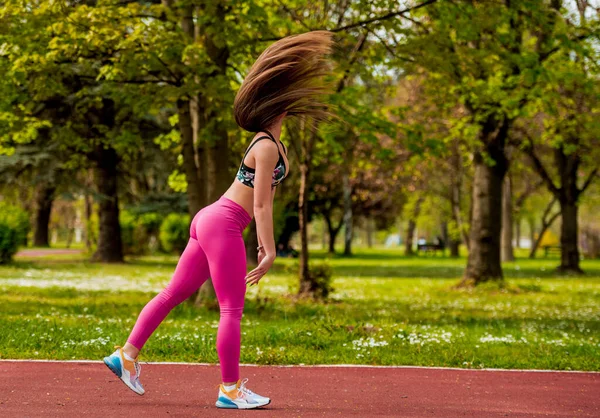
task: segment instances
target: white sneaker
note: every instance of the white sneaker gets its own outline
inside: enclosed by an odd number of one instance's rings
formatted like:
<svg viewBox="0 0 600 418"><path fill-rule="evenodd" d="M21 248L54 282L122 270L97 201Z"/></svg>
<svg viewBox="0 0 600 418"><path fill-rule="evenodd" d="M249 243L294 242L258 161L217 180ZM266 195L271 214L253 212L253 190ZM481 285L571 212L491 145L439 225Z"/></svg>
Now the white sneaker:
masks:
<svg viewBox="0 0 600 418"><path fill-rule="evenodd" d="M228 392L227 392L222 384L219 387L218 399L215 405L219 408L238 409L253 409L268 405L270 403L270 399L259 395L246 388L245 384L248 380L247 378L243 380L238 380L235 388Z"/></svg>
<svg viewBox="0 0 600 418"><path fill-rule="evenodd" d="M139 395L143 395L145 391L139 379L141 372L141 365L136 361L129 361L124 357L122 347L116 346L116 351L109 356L103 359L107 367L118 377L132 390Z"/></svg>

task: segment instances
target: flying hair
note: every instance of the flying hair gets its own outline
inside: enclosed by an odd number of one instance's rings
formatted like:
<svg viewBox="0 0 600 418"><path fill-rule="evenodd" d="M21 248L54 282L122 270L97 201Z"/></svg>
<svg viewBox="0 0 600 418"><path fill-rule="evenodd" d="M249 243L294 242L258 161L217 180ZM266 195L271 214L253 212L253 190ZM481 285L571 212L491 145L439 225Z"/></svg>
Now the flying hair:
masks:
<svg viewBox="0 0 600 418"><path fill-rule="evenodd" d="M327 119L331 116L325 99L332 89L325 79L331 72L331 64L327 57L331 53L333 44L332 33L327 31L313 31L302 34L286 37L270 45L259 57L253 65L241 86L234 101L234 114L237 124L244 129L251 132L257 132L269 127L284 111L290 116L303 116L311 118L316 123Z"/></svg>

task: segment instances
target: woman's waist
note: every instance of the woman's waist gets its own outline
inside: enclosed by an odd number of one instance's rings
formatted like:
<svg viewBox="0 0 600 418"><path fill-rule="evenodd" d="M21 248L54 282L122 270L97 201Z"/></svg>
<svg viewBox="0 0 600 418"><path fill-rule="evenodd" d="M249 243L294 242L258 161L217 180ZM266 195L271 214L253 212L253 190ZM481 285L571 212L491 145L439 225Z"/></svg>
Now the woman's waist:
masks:
<svg viewBox="0 0 600 418"><path fill-rule="evenodd" d="M238 203L222 195L218 200L200 210L196 216L198 218L209 218L213 220L226 220L235 222L244 228L250 223L252 218L245 208Z"/></svg>

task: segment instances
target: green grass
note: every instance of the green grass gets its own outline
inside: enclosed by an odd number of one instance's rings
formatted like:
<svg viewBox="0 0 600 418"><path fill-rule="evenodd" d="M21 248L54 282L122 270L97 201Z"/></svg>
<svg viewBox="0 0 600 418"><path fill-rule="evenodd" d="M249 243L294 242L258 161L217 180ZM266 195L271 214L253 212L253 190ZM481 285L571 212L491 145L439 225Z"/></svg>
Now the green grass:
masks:
<svg viewBox="0 0 600 418"><path fill-rule="evenodd" d="M242 362L266 364L313 364L336 363L443 366L478 368L525 368L571 370L600 370L600 261L583 261L582 266L588 274L580 277L564 277L555 274L556 259L521 260L503 265L508 284L504 290L488 286L474 290L457 290L453 288L461 275L466 260L437 257L405 258L393 250L362 250L350 258L337 257L330 260L334 273L334 294L327 304L296 300L288 295L295 291L296 281L285 269L295 261L288 259L278 259L273 269L258 287L249 288L242 326ZM110 352L113 344L123 344L143 305L168 282L176 262L176 257L147 257L131 260L126 265L104 265L89 263L82 257L20 258L13 265L0 267L0 358L98 359ZM182 304L174 310L149 341L144 350L143 359L149 361L218 362L215 347L218 312ZM322 259L326 255L317 251L313 258Z"/></svg>

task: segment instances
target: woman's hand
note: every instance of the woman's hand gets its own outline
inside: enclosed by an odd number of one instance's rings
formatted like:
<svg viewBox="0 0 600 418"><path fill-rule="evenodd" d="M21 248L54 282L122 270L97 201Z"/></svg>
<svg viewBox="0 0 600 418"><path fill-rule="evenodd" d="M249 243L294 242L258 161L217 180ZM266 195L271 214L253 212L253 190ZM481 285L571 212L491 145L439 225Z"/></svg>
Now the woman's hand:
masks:
<svg viewBox="0 0 600 418"><path fill-rule="evenodd" d="M274 262L275 256L274 254L265 254L263 258L260 261L258 266L247 274L245 278L246 285L250 285L249 286L257 284L260 280L268 271Z"/></svg>
<svg viewBox="0 0 600 418"><path fill-rule="evenodd" d="M266 255L264 248L263 249L261 245L260 248L258 251L258 255L257 260L259 266L260 264Z"/></svg>

